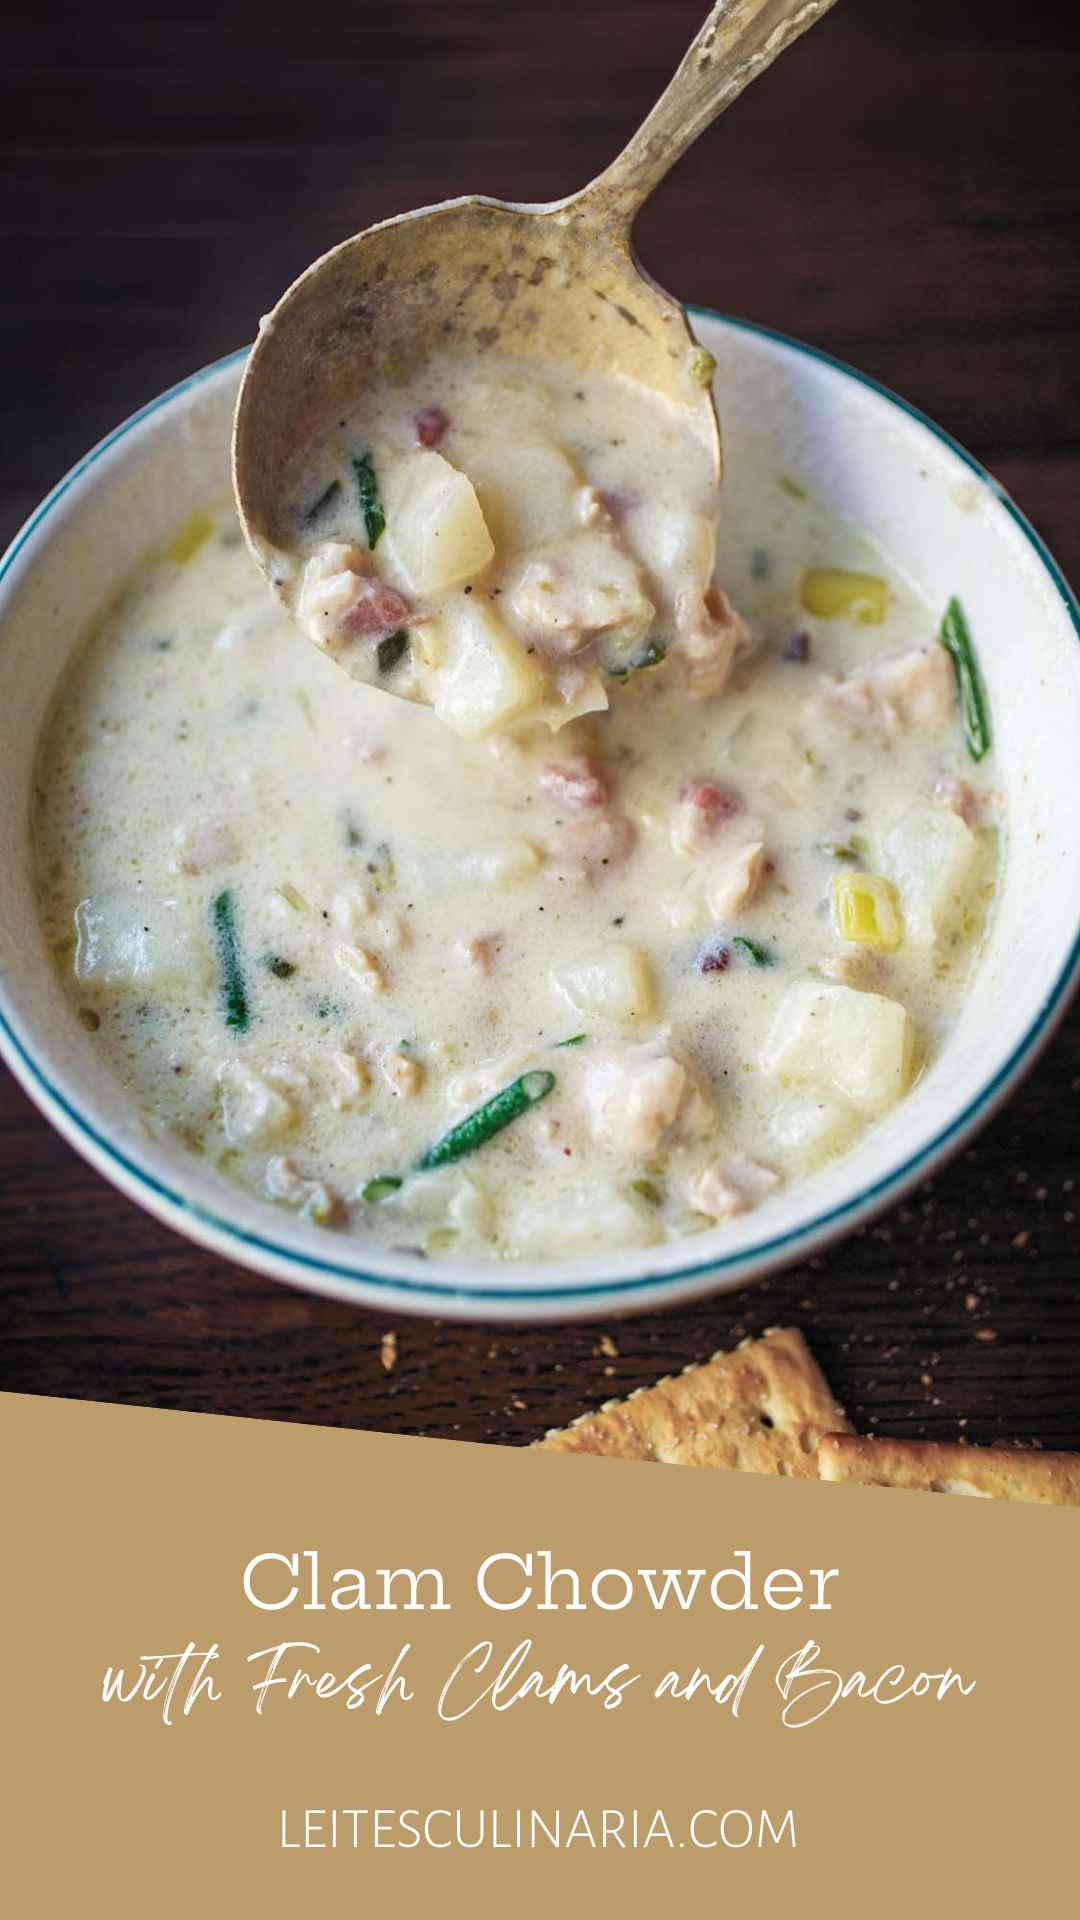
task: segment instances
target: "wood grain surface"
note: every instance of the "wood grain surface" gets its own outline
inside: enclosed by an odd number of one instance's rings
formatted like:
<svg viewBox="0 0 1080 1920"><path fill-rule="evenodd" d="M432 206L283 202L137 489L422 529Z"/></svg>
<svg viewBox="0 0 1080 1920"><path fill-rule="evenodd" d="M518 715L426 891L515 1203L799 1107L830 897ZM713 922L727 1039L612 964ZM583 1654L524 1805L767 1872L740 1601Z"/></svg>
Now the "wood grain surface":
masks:
<svg viewBox="0 0 1080 1920"><path fill-rule="evenodd" d="M381 216L469 189L535 200L566 193L600 168L636 124L697 26L705 0L380 0L352 0L330 27L299 10L165 0L155 9L108 3L88 12L25 3L6 10L0 208L7 273L1 314L5 436L0 525L5 538L68 464L125 414L186 372L242 343L294 272L333 241ZM8 1078L0 1088L0 1386L16 1390L514 1443L775 1321L800 1324L857 1425L882 1432L1080 1447L1077 1107L1080 1090L1080 1010L1074 1012L1020 1093L956 1164L873 1228L805 1266L739 1295L616 1324L513 1331L396 1319L396 1364L384 1366L386 1318L293 1294L188 1246L117 1195L62 1144ZM976 452L1016 497L1074 578L1080 576L1080 27L1076 10L1051 0L845 0L704 138L641 217L638 249L659 280L686 296L803 336L900 390Z"/></svg>

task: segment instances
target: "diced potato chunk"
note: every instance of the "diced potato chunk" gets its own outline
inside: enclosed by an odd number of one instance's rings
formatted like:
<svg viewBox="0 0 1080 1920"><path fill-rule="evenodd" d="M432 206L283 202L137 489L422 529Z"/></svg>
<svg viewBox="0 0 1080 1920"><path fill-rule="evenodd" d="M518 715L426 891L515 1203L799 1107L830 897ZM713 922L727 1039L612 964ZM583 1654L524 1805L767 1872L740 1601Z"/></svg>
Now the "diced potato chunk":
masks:
<svg viewBox="0 0 1080 1920"><path fill-rule="evenodd" d="M887 997L842 986L805 981L790 986L781 1003L763 1047L762 1064L766 1072L785 1085L831 1089L841 1094L863 1115L882 1113L903 1094L910 1076L913 1040L911 1023L905 1007Z"/></svg>
<svg viewBox="0 0 1080 1920"><path fill-rule="evenodd" d="M390 1193L378 1203L378 1222L391 1229L393 1237L421 1242L426 1248L431 1241L433 1251L441 1245L490 1243L495 1221L493 1201L487 1189L461 1168L447 1167L409 1176L399 1190Z"/></svg>
<svg viewBox="0 0 1080 1920"><path fill-rule="evenodd" d="M224 1130L230 1143L239 1146L263 1147L279 1141L292 1129L297 1117L296 1110L290 1100L266 1080L239 1061L226 1061L218 1071Z"/></svg>
<svg viewBox="0 0 1080 1920"><path fill-rule="evenodd" d="M412 455L399 471L388 495L386 542L411 591L425 595L439 593L474 578L490 563L495 549L472 481L435 450L423 450Z"/></svg>
<svg viewBox="0 0 1080 1920"><path fill-rule="evenodd" d="M852 871L835 875L833 883L833 913L836 930L842 939L880 950L891 950L899 946L903 936L903 926L895 888L890 881L876 875Z"/></svg>
<svg viewBox="0 0 1080 1920"><path fill-rule="evenodd" d="M616 1184L593 1178L584 1186L541 1191L520 1201L504 1226L503 1235L507 1250L515 1258L545 1260L583 1255L612 1248L653 1245L663 1236L656 1210Z"/></svg>
<svg viewBox="0 0 1080 1920"><path fill-rule="evenodd" d="M541 704L545 690L544 676L523 645L480 597L456 594L446 603L439 617L421 629L428 688L435 713L442 722L463 737L478 738L503 728Z"/></svg>
<svg viewBox="0 0 1080 1920"><path fill-rule="evenodd" d="M495 447L485 447L482 462L470 462L483 514L503 558L562 537L572 532L577 522L576 495L582 480L565 454L551 442L517 445L511 435L504 435Z"/></svg>
<svg viewBox="0 0 1080 1920"><path fill-rule="evenodd" d="M866 573L836 568L813 568L803 574L800 589L801 606L810 615L821 618L844 618L863 624L880 624L884 621L888 604L888 584L883 578Z"/></svg>
<svg viewBox="0 0 1080 1920"><path fill-rule="evenodd" d="M769 1130L776 1147L803 1171L809 1171L843 1150L849 1145L859 1124L858 1116L848 1102L824 1092L796 1091L787 1096L771 1116Z"/></svg>
<svg viewBox="0 0 1080 1920"><path fill-rule="evenodd" d="M883 863L900 893L908 939L925 946L959 929L971 903L979 868L979 842L960 815L945 807L919 804L908 809L883 836Z"/></svg>
<svg viewBox="0 0 1080 1920"><path fill-rule="evenodd" d="M185 982L205 971L206 949L192 929L186 908L179 901L161 897L137 885L124 886L81 901L74 915L77 941L74 971L80 981L98 986L151 986Z"/></svg>
<svg viewBox="0 0 1080 1920"><path fill-rule="evenodd" d="M581 961L553 971L552 978L557 988L578 1011L624 1024L647 1020L654 1008L655 990L651 968L645 955L639 948L623 943L611 943Z"/></svg>
<svg viewBox="0 0 1080 1920"><path fill-rule="evenodd" d="M485 887L507 887L529 878L538 871L540 863L539 855L531 843L523 838L508 837L488 842L467 854L461 864L462 877L470 882Z"/></svg>

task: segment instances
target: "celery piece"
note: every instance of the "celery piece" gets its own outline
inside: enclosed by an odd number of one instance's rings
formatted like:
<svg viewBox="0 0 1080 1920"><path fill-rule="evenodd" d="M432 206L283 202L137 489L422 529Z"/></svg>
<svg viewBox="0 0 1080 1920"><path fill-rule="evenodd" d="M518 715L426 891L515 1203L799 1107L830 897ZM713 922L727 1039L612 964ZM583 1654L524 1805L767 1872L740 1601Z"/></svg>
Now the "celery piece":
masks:
<svg viewBox="0 0 1080 1920"><path fill-rule="evenodd" d="M390 1175L372 1177L366 1182L361 1191L361 1198L365 1204L374 1204L384 1199L391 1193L400 1189L403 1183L402 1177Z"/></svg>
<svg viewBox="0 0 1080 1920"><path fill-rule="evenodd" d="M803 574L800 586L800 602L804 611L818 618L847 618L862 624L881 624L885 618L888 602L888 585L883 577L839 568L823 567L810 569Z"/></svg>
<svg viewBox="0 0 1080 1920"><path fill-rule="evenodd" d="M877 875L858 872L848 872L835 876L833 883L833 907L836 930L843 940L881 950L890 950L899 946L904 932L896 890L890 881Z"/></svg>

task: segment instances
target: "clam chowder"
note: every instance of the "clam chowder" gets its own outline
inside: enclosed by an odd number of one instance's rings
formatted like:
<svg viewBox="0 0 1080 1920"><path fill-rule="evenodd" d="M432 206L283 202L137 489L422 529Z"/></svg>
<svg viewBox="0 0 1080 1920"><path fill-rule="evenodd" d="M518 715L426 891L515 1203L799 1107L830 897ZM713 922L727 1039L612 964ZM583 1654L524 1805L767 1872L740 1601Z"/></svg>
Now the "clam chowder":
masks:
<svg viewBox="0 0 1080 1920"><path fill-rule="evenodd" d="M145 1114L238 1181L331 1230L365 1229L396 1248L547 1260L674 1239L764 1205L783 1183L806 1178L882 1118L941 1047L973 964L994 887L1000 817L985 761L990 725L962 609L932 609L878 549L816 505L811 483L744 460L727 485L714 574L716 507L705 456L649 398L611 381L582 390L455 361L379 390L364 411L306 449L294 476L295 552L280 557L280 579L309 647L264 589L229 508L210 506L146 563L96 623L63 686L37 762L36 841L42 923L78 1018Z"/></svg>

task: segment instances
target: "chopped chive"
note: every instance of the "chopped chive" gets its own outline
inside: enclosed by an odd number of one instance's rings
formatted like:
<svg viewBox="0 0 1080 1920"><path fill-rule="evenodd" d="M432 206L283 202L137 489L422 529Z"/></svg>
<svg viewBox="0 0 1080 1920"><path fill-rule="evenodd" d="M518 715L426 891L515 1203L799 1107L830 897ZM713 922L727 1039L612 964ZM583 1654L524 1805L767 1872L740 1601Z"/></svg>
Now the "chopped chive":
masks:
<svg viewBox="0 0 1080 1920"><path fill-rule="evenodd" d="M525 1073L496 1094L427 1149L416 1164L419 1171L427 1171L455 1161L479 1147L551 1092L557 1082L554 1073L536 1070Z"/></svg>
<svg viewBox="0 0 1080 1920"><path fill-rule="evenodd" d="M553 1050L577 1046L585 1042L588 1036L584 1033L578 1033L565 1039L553 1044Z"/></svg>
<svg viewBox="0 0 1080 1920"><path fill-rule="evenodd" d="M212 917L217 944L225 1018L225 1024L230 1028L242 1032L247 1030L250 1020L246 989L238 953L235 926L233 896L229 890L224 890L215 897L212 906Z"/></svg>
<svg viewBox="0 0 1080 1920"><path fill-rule="evenodd" d="M380 674L385 675L393 671L400 663L408 647L409 641L408 631L402 628L379 642L376 649L377 668Z"/></svg>
<svg viewBox="0 0 1080 1920"><path fill-rule="evenodd" d="M385 517L371 453L367 452L352 461L361 510L363 516L369 547L374 550L385 527Z"/></svg>
<svg viewBox="0 0 1080 1920"><path fill-rule="evenodd" d="M940 641L952 658L957 680L965 738L969 754L974 761L980 761L991 748L991 735L985 694L966 620L958 599L954 596L948 603L940 629Z"/></svg>
<svg viewBox="0 0 1080 1920"><path fill-rule="evenodd" d="M346 847L354 851L360 848L364 843L364 831L356 816L350 808L345 808L343 814L343 833Z"/></svg>
<svg viewBox="0 0 1080 1920"><path fill-rule="evenodd" d="M403 1185L402 1177L387 1175L374 1177L367 1181L361 1191L361 1199L368 1204L378 1203Z"/></svg>
<svg viewBox="0 0 1080 1920"><path fill-rule="evenodd" d="M754 966L761 968L772 967L775 963L775 957L769 949L757 942L744 936L735 936L732 941L732 947L744 953Z"/></svg>

